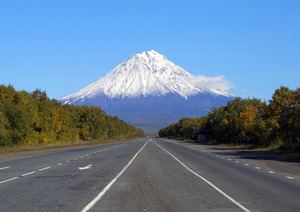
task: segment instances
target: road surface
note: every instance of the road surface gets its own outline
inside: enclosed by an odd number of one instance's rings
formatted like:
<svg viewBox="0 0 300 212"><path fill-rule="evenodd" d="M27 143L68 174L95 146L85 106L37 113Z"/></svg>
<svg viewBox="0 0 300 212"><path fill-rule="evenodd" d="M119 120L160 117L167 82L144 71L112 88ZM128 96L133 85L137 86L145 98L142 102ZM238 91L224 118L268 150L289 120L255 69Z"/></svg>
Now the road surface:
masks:
<svg viewBox="0 0 300 212"><path fill-rule="evenodd" d="M247 159L225 154L221 150L213 152L208 150L200 145L190 145L173 141L156 138L143 138L127 142L83 147L70 148L21 158L13 155L0 162L0 211L109 211L229 211L300 211L300 173L287 174L278 172L259 165L259 160L252 162Z"/></svg>

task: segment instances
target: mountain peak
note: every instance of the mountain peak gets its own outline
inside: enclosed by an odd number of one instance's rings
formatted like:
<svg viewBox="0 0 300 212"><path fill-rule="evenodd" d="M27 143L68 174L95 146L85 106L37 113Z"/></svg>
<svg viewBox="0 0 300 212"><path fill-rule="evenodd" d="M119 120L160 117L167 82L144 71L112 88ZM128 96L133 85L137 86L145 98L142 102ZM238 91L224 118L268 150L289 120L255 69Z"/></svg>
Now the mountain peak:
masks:
<svg viewBox="0 0 300 212"><path fill-rule="evenodd" d="M221 79L217 78L195 77L154 50L149 51L144 51L140 53L134 54L125 61L117 66L111 71L97 81L91 84L79 91L73 94L58 99L65 103L71 104L70 103L100 96L106 96L112 99L135 98L151 96L164 96L168 94L176 94L186 99L190 96L196 95L200 93L210 93L214 95L221 95L226 96L231 95L220 89L211 89L207 86L209 79ZM202 80L202 84L198 82Z"/></svg>
<svg viewBox="0 0 300 212"><path fill-rule="evenodd" d="M165 57L166 56L160 54L154 50L149 50L151 51L144 51L140 53L134 54L126 60L134 63L138 62L135 60L141 60L141 62L151 66L161 66L165 65L164 63L169 60ZM129 61L132 60L134 61ZM162 63L164 64L161 64Z"/></svg>
<svg viewBox="0 0 300 212"><path fill-rule="evenodd" d="M158 56L164 56L160 54L159 53L152 49L153 50L148 51L144 51L140 53L137 54L145 54L153 57Z"/></svg>

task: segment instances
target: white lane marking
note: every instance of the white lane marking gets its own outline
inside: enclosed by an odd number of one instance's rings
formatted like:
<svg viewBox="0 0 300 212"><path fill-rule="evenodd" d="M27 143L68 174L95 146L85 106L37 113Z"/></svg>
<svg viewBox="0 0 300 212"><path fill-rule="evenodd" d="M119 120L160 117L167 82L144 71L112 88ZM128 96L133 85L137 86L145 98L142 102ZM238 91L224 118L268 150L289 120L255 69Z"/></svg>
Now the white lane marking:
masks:
<svg viewBox="0 0 300 212"><path fill-rule="evenodd" d="M268 171L268 173L272 174L276 173L273 171Z"/></svg>
<svg viewBox="0 0 300 212"><path fill-rule="evenodd" d="M294 177L286 176L287 180L288 179L294 180L295 178Z"/></svg>
<svg viewBox="0 0 300 212"><path fill-rule="evenodd" d="M51 168L51 166L50 166L37 170L40 171L41 171Z"/></svg>
<svg viewBox="0 0 300 212"><path fill-rule="evenodd" d="M4 183L17 179L19 177L13 177L15 178L11 178L7 180L1 181L0 184Z"/></svg>
<svg viewBox="0 0 300 212"><path fill-rule="evenodd" d="M71 162L69 161L69 160L65 162L67 163Z"/></svg>
<svg viewBox="0 0 300 212"><path fill-rule="evenodd" d="M226 159L230 161L233 159L228 158L230 159Z"/></svg>
<svg viewBox="0 0 300 212"><path fill-rule="evenodd" d="M118 174L101 192L83 209L82 208L81 212L85 212L89 210L95 205L97 201L99 201L110 188L118 179L126 170L134 160L141 151L142 151L149 141L147 141L143 146L134 156L128 163Z"/></svg>
<svg viewBox="0 0 300 212"><path fill-rule="evenodd" d="M239 161L234 161L237 163L239 163Z"/></svg>
<svg viewBox="0 0 300 212"><path fill-rule="evenodd" d="M56 164L59 165L59 166L63 164L61 163Z"/></svg>
<svg viewBox="0 0 300 212"><path fill-rule="evenodd" d="M85 157L83 156L79 157L81 158Z"/></svg>
<svg viewBox="0 0 300 212"><path fill-rule="evenodd" d="M9 166L5 167L0 168L0 170L2 170L10 168Z"/></svg>
<svg viewBox="0 0 300 212"><path fill-rule="evenodd" d="M34 171L21 175L22 177L33 174L37 171Z"/></svg>
<svg viewBox="0 0 300 212"><path fill-rule="evenodd" d="M92 164L89 165L84 167L79 167L78 166L79 170L84 170L92 168Z"/></svg>
<svg viewBox="0 0 300 212"><path fill-rule="evenodd" d="M198 177L208 184L224 196L228 199L233 203L239 207L246 212L250 212L250 210L246 208L238 202L224 192L208 180L203 177L195 172L191 169L188 167L182 162L177 158L165 149L159 145L155 142L152 143L154 143L162 149L171 156L185 168L196 176Z"/></svg>
<svg viewBox="0 0 300 212"><path fill-rule="evenodd" d="M255 169L262 169L259 167L255 167Z"/></svg>
<svg viewBox="0 0 300 212"><path fill-rule="evenodd" d="M248 166L250 165L246 163L243 165Z"/></svg>

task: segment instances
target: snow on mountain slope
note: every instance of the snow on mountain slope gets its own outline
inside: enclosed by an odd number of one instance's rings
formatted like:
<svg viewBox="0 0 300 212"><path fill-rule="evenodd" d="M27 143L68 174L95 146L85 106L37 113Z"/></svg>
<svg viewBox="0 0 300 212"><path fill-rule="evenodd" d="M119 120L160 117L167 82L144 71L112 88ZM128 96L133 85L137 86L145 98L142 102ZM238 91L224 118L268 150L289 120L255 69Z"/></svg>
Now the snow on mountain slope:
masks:
<svg viewBox="0 0 300 212"><path fill-rule="evenodd" d="M94 98L98 96L106 96L110 98L116 98L120 99L127 98L135 98L153 96L164 96L171 93L175 94L179 94L182 98L187 99L200 93L208 93L214 95L220 95L228 97L234 97L223 90L229 89L229 83L224 80L222 76L214 78L210 78L203 76L194 76L172 62L162 55L153 50L135 54L133 55L97 81L91 84L79 91L64 97L57 99L63 103L70 104L77 101L84 101L85 99Z"/></svg>

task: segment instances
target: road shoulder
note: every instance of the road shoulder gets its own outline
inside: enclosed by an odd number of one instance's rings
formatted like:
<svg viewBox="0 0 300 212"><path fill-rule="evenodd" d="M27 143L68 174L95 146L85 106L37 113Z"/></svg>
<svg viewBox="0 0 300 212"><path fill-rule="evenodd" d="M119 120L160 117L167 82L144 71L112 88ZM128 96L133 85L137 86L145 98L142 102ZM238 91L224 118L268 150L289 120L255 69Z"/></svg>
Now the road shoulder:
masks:
<svg viewBox="0 0 300 212"><path fill-rule="evenodd" d="M217 155L229 159L236 161L240 160L245 163L249 163L253 164L253 166L283 174L284 175L293 175L300 179L300 161L298 160L274 154L269 153L264 151L255 150L241 149L226 147L215 145L202 144L193 142L173 140L165 139L168 141L174 142L189 148L200 151L204 151L210 154Z"/></svg>

